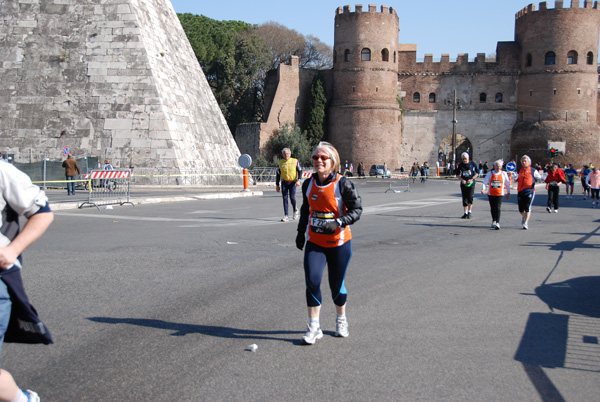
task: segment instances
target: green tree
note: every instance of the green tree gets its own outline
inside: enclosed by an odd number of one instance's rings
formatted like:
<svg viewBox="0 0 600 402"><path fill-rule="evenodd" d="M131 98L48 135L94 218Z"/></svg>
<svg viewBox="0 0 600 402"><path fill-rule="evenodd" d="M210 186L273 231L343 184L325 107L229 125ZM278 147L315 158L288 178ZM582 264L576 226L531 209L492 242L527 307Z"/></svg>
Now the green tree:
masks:
<svg viewBox="0 0 600 402"><path fill-rule="evenodd" d="M314 147L324 138L326 131L326 107L327 99L324 86L324 79L322 74L317 74L313 79L308 104L306 128L307 135L311 146Z"/></svg>
<svg viewBox="0 0 600 402"><path fill-rule="evenodd" d="M263 106L262 96L265 76L271 60L267 46L263 40L254 34L255 26L239 21L217 21L203 16L188 14L178 14L180 20L192 47L232 133L239 123L261 121Z"/></svg>
<svg viewBox="0 0 600 402"><path fill-rule="evenodd" d="M281 157L281 151L285 148L290 148L293 157L299 160L302 166L310 166L311 160L312 148L306 134L301 131L300 127L296 126L291 123L285 123L279 130L275 130L273 136L268 141L265 146L265 158L272 161L276 165Z"/></svg>

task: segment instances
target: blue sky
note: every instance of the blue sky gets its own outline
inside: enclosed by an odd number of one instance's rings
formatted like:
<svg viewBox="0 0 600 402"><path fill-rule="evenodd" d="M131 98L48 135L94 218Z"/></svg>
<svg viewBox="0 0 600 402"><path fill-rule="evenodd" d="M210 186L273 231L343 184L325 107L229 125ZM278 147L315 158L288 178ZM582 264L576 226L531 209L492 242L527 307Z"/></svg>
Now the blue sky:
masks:
<svg viewBox="0 0 600 402"><path fill-rule="evenodd" d="M227 0L222 2L211 0L171 0L176 12L203 15L216 20L240 20L248 23L260 24L271 20L306 35L313 35L329 45L333 45L334 18L337 7L347 5L363 4L366 9L368 4L376 4L379 11L381 4L395 8L399 18L400 30L399 43L416 43L419 59L426 53L431 53L435 59L439 59L442 53L449 53L451 60L455 59L458 53L469 53L469 59L473 59L477 53L494 54L498 41L514 41L514 20L516 12L528 5L532 1L519 0L413 0L374 2L341 2L334 0L307 0L303 1L271 0ZM547 7L554 8L554 2L550 0ZM565 6L570 6L570 0L565 0ZM535 1L536 10L540 1Z"/></svg>

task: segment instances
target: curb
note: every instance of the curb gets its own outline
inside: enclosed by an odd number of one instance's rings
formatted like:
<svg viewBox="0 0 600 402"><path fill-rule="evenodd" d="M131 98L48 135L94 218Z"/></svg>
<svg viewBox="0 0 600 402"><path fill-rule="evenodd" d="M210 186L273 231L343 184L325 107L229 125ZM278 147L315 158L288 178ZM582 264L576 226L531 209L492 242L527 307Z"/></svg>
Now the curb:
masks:
<svg viewBox="0 0 600 402"><path fill-rule="evenodd" d="M226 199L239 198L255 196L262 196L264 191L242 191L240 192L232 192L199 194L175 196L138 198L130 198L130 201L135 205L174 202L186 201L203 200ZM54 203L50 202L50 208L54 211L77 209L82 202L78 201L79 202ZM99 204L103 206L108 204Z"/></svg>

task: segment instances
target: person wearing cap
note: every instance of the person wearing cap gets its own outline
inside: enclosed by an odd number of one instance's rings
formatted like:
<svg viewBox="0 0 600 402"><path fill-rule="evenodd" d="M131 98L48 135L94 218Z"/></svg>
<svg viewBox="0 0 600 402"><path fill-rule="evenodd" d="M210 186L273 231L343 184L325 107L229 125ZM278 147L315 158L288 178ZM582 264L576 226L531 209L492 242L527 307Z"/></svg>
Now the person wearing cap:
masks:
<svg viewBox="0 0 600 402"><path fill-rule="evenodd" d="M496 230L500 230L500 221L502 198L504 195L508 200L510 196L510 181L506 172L502 170L503 164L503 160L498 160L494 162L493 169L487 173L484 179L481 194L487 194L488 196L492 218L492 228Z"/></svg>
<svg viewBox="0 0 600 402"><path fill-rule="evenodd" d="M301 185L302 170L298 160L294 158L291 158L291 152L290 148L283 148L282 153L283 159L279 160L279 165L276 174L276 192L282 192L284 212L284 216L281 220L283 223L289 221L288 206L288 195L292 205L293 211L293 218L294 220L298 219L299 213L296 204L296 188Z"/></svg>
<svg viewBox="0 0 600 402"><path fill-rule="evenodd" d="M478 166L472 161L470 161L470 157L467 152L463 152L461 155L462 162L457 167L455 171L455 176L460 179L460 186L462 197L462 201L464 212L462 219L470 219L471 217L475 188L475 180L478 176Z"/></svg>
<svg viewBox="0 0 600 402"><path fill-rule="evenodd" d="M546 187L548 191L547 212L551 213L553 208L555 213L558 213L559 205L559 196L560 184L562 183L566 184L565 176L563 172L555 161L551 166L544 181L547 183Z"/></svg>

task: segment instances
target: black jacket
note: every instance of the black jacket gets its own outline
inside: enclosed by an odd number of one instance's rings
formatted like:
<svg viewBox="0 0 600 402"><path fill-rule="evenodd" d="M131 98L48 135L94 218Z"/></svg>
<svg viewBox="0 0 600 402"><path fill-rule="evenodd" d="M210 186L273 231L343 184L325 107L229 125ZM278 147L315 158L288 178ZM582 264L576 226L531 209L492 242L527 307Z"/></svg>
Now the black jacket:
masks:
<svg viewBox="0 0 600 402"><path fill-rule="evenodd" d="M350 225L359 220L362 213L362 205L361 198L352 181L345 176L341 176L339 183L342 199L347 209L346 213L340 217L343 227ZM300 212L300 217L297 230L302 233L305 233L309 220L309 204L307 194L308 187L311 180L315 180L316 184L321 185L325 185L329 183L336 177L332 173L323 184L320 182L316 173L314 173L310 179L304 181L302 188L303 203Z"/></svg>

